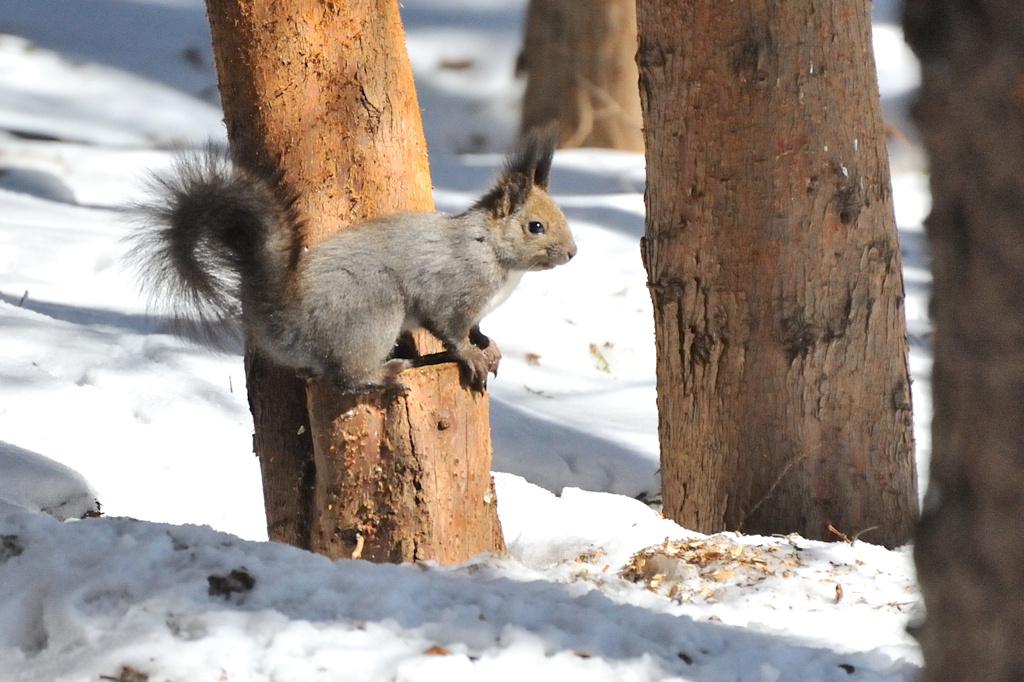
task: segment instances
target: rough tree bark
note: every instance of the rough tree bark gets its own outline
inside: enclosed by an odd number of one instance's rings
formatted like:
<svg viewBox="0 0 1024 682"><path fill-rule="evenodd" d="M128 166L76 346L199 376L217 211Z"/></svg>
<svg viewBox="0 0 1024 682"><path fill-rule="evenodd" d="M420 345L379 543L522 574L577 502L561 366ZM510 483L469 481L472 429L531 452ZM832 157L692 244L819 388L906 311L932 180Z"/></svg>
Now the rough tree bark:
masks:
<svg viewBox="0 0 1024 682"><path fill-rule="evenodd" d="M904 34L922 62L922 86L913 112L931 160L932 211L925 223L932 255L933 290L931 306L934 334L932 453L929 484L915 547L918 576L926 607L926 621L917 633L926 660L923 681L968 680L983 682L1024 678L1024 651L1019 644L1024 625L1024 433L1024 4L1017 0L980 0L973 2L942 0L907 0L904 11Z"/></svg>
<svg viewBox="0 0 1024 682"><path fill-rule="evenodd" d="M870 35L868 2L822 3L816 0L707 2L691 0L639 0L640 72L648 171L646 235L642 249L655 308L659 421L665 513L684 526L704 532L734 529L752 533L799 533L809 538L836 539L828 527L891 547L909 540L917 505L901 267Z"/></svg>
<svg viewBox="0 0 1024 682"><path fill-rule="evenodd" d="M340 556L360 555L379 560L433 559L444 562L461 561L474 553L503 548L489 476L490 450L485 396L441 397L451 382L459 385L455 366L434 366L409 374L410 396L390 401L379 395L346 396L344 400L317 382L304 383L251 348L247 349L247 380L256 429L254 445L262 466L270 538ZM207 0L219 80L233 159L242 165L279 171L283 182L296 192L304 243L312 244L353 222L401 210L432 210L431 184L418 108L396 0L365 0L343 3L303 0L271 4L254 0ZM440 428L431 407L452 410L449 421L474 432L457 443ZM376 431L344 428L346 409L373 415L383 426ZM446 524L446 513L457 519L472 519L459 539L430 530ZM370 495L358 487L364 480L360 471L372 471L377 493ZM389 494L392 487L423 487L417 496ZM430 474L432 488L421 480Z"/></svg>
<svg viewBox="0 0 1024 682"><path fill-rule="evenodd" d="M527 83L522 110L522 131L545 125L554 120L559 122L559 144L560 148L593 147L643 151L640 104L637 86L636 48L637 46L635 0L531 0L527 8L524 45L516 71L526 74Z"/></svg>

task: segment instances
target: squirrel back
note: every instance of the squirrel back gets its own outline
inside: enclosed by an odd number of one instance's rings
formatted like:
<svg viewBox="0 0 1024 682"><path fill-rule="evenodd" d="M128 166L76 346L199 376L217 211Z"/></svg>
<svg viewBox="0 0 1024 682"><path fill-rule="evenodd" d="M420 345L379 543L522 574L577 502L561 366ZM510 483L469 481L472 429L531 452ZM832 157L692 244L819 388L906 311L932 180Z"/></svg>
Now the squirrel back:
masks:
<svg viewBox="0 0 1024 682"><path fill-rule="evenodd" d="M552 136L527 136L509 157L496 185L462 215L409 212L380 217L354 225L305 250L299 245L299 219L279 181L238 168L209 150L199 156L180 159L171 174L155 180L156 200L142 207L145 225L133 235L131 258L152 296L169 302L179 318L209 337L225 324L239 320L248 337L275 360L305 374L323 377L345 391L390 385L409 361L387 359L401 333L422 325L442 341L447 351L462 364L469 384L482 389L488 371L496 372L500 351L478 328L481 318L506 299L525 272L550 268L567 262L577 251L565 218L546 192L554 143Z"/></svg>

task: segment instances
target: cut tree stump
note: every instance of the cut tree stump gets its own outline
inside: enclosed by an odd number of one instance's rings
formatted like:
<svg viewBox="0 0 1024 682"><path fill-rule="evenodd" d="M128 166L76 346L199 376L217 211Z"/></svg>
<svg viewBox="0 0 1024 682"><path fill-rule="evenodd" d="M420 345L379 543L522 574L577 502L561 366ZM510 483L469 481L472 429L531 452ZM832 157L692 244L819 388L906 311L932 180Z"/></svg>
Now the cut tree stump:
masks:
<svg viewBox="0 0 1024 682"><path fill-rule="evenodd" d="M488 397L460 386L458 366L451 363L413 368L402 373L401 380L410 388L406 395L373 392L343 395L313 380L306 384L316 472L310 548L331 558L361 558L379 562L437 561L441 563L458 563L481 551L505 551L492 479Z"/></svg>

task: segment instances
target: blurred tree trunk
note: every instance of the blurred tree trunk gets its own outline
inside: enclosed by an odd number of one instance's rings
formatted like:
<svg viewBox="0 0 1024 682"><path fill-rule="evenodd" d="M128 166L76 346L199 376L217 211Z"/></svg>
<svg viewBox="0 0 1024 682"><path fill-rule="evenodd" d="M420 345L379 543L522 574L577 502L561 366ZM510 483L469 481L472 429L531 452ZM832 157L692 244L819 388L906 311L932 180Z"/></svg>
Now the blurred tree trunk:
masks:
<svg viewBox="0 0 1024 682"><path fill-rule="evenodd" d="M342 396L315 382L305 383L250 348L246 352L249 396L255 423L254 447L262 465L269 538L337 556L361 556L378 560L433 559L444 562L461 561L474 553L503 548L489 475L490 453L486 397L461 396L439 403L440 392L459 375L454 365L425 368L410 379L411 394L403 398L366 394ZM420 118L396 0L368 0L340 3L305 0L271 3L254 0L207 0L226 124L234 160L242 165L280 171L282 182L296 191L304 244L314 244L350 223L402 210L432 210L431 185ZM354 410L380 422L376 431L346 420L345 410ZM441 423L476 431L456 442ZM454 524L462 526L465 538L454 539L436 529ZM387 495L394 488L416 488L418 495ZM421 406L414 420L408 404ZM383 443L386 434L397 442Z"/></svg>
<svg viewBox="0 0 1024 682"><path fill-rule="evenodd" d="M516 71L526 74L527 85L523 103L521 131L526 131L556 120L559 124L559 144L560 148L593 147L643 151L637 69L635 59L637 43L635 0L530 0L527 11L524 45Z"/></svg>
<svg viewBox="0 0 1024 682"><path fill-rule="evenodd" d="M1019 644L1024 625L1024 391L1024 4L1017 0L952 1L948 0L907 0L904 11L904 33L922 63L922 87L913 112L931 160L932 211L925 223L930 245L934 281L931 308L934 330L933 389L934 393L933 444L929 484L915 548L918 575L927 611L925 624L917 633L925 658L924 682L968 680L983 682L1024 678L1024 651Z"/></svg>
<svg viewBox="0 0 1024 682"><path fill-rule="evenodd" d="M641 245L655 309L659 422L665 514L686 527L707 533L730 529L763 534L796 532L811 539L836 539L828 527L891 547L910 540L917 504L901 263L870 35L869 2L821 4L818 0L706 2L691 0L639 0L640 72L648 171L646 235Z"/></svg>

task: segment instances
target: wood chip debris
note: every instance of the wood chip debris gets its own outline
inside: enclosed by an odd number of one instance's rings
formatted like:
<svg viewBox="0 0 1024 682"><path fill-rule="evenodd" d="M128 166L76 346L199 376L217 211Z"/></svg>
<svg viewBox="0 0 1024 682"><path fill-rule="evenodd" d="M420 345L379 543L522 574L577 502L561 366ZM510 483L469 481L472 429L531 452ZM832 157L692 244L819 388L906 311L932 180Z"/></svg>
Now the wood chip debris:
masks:
<svg viewBox="0 0 1024 682"><path fill-rule="evenodd" d="M423 652L426 655L450 655L450 651L443 648L435 645L427 649Z"/></svg>
<svg viewBox="0 0 1024 682"><path fill-rule="evenodd" d="M623 578L643 585L648 589L678 601L716 601L720 590L726 587L742 587L756 585L772 575L787 576L789 570L800 565L800 560L795 550L777 545L763 546L739 543L732 534L722 534L699 539L672 541L667 538L662 544L649 547L636 553L620 573Z"/></svg>

